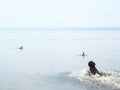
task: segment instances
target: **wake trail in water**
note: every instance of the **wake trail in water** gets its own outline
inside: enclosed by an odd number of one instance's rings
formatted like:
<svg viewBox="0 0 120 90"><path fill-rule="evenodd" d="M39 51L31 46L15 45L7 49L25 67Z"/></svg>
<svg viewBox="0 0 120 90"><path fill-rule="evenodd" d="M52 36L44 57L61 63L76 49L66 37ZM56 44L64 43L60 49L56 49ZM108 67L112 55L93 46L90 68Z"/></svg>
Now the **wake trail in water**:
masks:
<svg viewBox="0 0 120 90"><path fill-rule="evenodd" d="M73 72L68 75L68 76L79 80L81 84L88 87L89 88L99 88L97 87L101 88L106 87L108 88L109 86L110 90L111 90L111 87L115 89L113 90L120 90L120 73L119 72L109 71L105 71L99 70L101 74L102 72L103 76L96 75L92 75L89 70L90 69L84 69L81 71L77 72Z"/></svg>

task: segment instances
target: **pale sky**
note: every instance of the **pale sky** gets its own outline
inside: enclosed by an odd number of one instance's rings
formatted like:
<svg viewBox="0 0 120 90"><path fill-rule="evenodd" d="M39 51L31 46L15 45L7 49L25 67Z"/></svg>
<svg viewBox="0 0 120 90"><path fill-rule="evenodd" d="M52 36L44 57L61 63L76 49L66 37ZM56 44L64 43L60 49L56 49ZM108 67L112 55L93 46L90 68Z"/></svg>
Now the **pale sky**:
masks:
<svg viewBox="0 0 120 90"><path fill-rule="evenodd" d="M120 0L1 0L0 3L0 27L119 27L120 25Z"/></svg>

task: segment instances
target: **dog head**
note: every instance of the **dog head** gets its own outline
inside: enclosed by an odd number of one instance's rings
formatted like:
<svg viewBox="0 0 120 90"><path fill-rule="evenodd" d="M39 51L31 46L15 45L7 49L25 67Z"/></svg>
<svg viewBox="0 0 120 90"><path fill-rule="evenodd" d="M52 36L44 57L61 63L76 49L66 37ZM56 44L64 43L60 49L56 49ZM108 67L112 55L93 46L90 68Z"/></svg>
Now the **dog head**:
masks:
<svg viewBox="0 0 120 90"><path fill-rule="evenodd" d="M95 67L96 64L94 63L96 62L90 61L88 63L89 68L90 67Z"/></svg>

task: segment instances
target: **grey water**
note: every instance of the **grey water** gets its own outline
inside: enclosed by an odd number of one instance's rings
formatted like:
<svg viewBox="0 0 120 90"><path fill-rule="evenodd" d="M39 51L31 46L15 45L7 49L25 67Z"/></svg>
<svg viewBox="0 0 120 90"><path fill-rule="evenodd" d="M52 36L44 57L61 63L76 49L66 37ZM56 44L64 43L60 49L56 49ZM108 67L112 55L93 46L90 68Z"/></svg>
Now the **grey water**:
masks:
<svg viewBox="0 0 120 90"><path fill-rule="evenodd" d="M0 33L0 90L120 90L120 35L120 31L91 31L60 31L54 30L54 31L24 30L1 30ZM112 75L107 77L95 77L85 76L84 72L83 71L84 69L88 69L88 65L87 64L89 60L92 60L96 62L96 67L101 70L105 71L107 74L109 71L113 74ZM82 56L78 56L84 52L88 55L83 58ZM20 46L24 46L22 50L19 49Z"/></svg>

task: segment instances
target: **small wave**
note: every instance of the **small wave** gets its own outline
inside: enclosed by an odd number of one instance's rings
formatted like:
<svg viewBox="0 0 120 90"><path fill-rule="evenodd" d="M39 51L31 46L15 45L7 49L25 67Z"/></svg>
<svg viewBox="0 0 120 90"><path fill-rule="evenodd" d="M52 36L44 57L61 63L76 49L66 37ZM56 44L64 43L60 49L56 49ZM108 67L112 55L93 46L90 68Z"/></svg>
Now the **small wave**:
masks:
<svg viewBox="0 0 120 90"><path fill-rule="evenodd" d="M112 71L104 71L100 70L98 71L104 75L102 76L100 76L96 74L97 75L92 75L89 70L90 69L83 69L82 71L78 72L73 72L69 74L69 77L72 77L78 79L82 85L87 86L92 88L95 87L93 88L98 88L107 87L108 88L109 86L110 90L111 90L111 86L113 88L115 88L115 90L120 90L120 73Z"/></svg>

